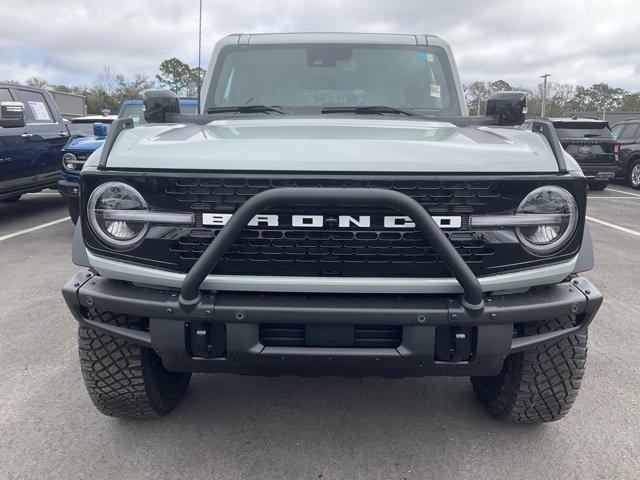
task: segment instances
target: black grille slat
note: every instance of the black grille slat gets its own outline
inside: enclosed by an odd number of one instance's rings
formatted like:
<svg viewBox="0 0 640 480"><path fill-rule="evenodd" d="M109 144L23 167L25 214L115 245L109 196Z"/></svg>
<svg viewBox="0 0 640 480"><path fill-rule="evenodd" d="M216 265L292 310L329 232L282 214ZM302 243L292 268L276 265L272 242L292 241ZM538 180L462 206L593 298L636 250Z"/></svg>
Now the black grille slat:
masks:
<svg viewBox="0 0 640 480"><path fill-rule="evenodd" d="M353 347L360 348L398 348L402 342L402 326L380 326L354 325L354 340ZM260 324L260 341L264 346L281 347L306 347L305 324Z"/></svg>

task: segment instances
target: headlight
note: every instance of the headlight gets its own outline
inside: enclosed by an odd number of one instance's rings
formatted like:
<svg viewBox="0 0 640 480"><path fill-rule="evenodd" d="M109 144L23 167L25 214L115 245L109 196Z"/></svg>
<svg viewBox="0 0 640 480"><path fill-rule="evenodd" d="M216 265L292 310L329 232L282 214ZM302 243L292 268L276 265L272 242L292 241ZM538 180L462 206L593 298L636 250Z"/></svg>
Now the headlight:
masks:
<svg viewBox="0 0 640 480"><path fill-rule="evenodd" d="M118 213L137 213L144 214L148 210L147 205L141 194L132 187L124 183L118 182L107 182L97 187L90 196L87 207L87 214L91 228L94 232L107 246L117 249L124 250L132 248L144 238L148 228L148 221L135 220L136 216L132 216L134 220L122 218Z"/></svg>
<svg viewBox="0 0 640 480"><path fill-rule="evenodd" d="M548 217L548 221L544 221L536 225L517 227L516 232L523 247L531 253L538 255L549 255L558 251L568 243L575 232L578 221L578 214L577 205L572 195L565 189L553 186L545 186L537 189L528 194L518 207L517 214L534 214Z"/></svg>
<svg viewBox="0 0 640 480"><path fill-rule="evenodd" d="M62 158L63 168L70 171L75 170L75 169L77 165L77 159L75 155L71 153L65 153Z"/></svg>

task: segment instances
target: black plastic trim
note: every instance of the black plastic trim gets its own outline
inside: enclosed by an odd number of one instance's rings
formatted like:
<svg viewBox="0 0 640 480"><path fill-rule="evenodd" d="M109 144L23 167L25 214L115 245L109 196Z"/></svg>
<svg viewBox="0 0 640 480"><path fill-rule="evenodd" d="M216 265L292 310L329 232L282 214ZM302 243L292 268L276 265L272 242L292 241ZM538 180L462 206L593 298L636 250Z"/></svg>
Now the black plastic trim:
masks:
<svg viewBox="0 0 640 480"><path fill-rule="evenodd" d="M102 149L97 169L102 170L106 168L108 157L118 136L123 130L133 128L134 124L132 118L118 118L110 125L105 142Z"/></svg>
<svg viewBox="0 0 640 480"><path fill-rule="evenodd" d="M542 134L547 140L551 148L558 165L559 173L566 173L568 170L566 164L562 147L556 131L551 121L543 120L534 120L532 123L532 131Z"/></svg>

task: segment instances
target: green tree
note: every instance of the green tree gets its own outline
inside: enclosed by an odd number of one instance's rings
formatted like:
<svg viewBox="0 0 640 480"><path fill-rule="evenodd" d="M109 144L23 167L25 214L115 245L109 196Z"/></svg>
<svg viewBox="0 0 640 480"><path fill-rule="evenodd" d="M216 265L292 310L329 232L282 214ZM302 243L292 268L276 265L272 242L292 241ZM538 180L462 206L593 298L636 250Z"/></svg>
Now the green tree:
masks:
<svg viewBox="0 0 640 480"><path fill-rule="evenodd" d="M25 85L28 86L40 88L47 88L50 86L48 82L44 79L40 77L35 76L30 78L25 81Z"/></svg>
<svg viewBox="0 0 640 480"><path fill-rule="evenodd" d="M495 92L513 90L513 87L507 82L503 80L496 80L498 81L488 82L476 81L464 87L465 98L470 115L480 115L486 109L486 101L489 96Z"/></svg>
<svg viewBox="0 0 640 480"><path fill-rule="evenodd" d="M632 93L628 94L623 97L622 102L619 108L620 111L636 112L640 112L640 92L636 93Z"/></svg>
<svg viewBox="0 0 640 480"><path fill-rule="evenodd" d="M156 77L161 86L167 88L180 96L196 97L201 80L204 78L205 70L197 68L192 68L187 64L176 58L165 59L160 65L159 72Z"/></svg>
<svg viewBox="0 0 640 480"><path fill-rule="evenodd" d="M584 110L600 110L604 109L611 110L618 110L621 106L625 97L630 94L625 89L612 87L605 83L594 84L590 87L584 87L580 86L576 87L575 96L576 104Z"/></svg>

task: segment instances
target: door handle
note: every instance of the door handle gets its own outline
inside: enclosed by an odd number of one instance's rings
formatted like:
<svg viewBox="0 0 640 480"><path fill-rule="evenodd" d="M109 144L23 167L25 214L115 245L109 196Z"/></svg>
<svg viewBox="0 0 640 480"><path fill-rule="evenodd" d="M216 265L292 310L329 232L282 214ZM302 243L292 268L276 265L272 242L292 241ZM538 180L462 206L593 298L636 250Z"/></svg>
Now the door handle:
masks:
<svg viewBox="0 0 640 480"><path fill-rule="evenodd" d="M58 132L58 136L63 137L65 137L69 135L67 132Z"/></svg>
<svg viewBox="0 0 640 480"><path fill-rule="evenodd" d="M23 138L29 138L33 137L33 134L29 133L24 133L20 135Z"/></svg>

